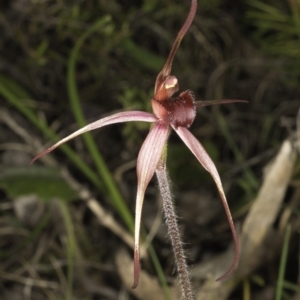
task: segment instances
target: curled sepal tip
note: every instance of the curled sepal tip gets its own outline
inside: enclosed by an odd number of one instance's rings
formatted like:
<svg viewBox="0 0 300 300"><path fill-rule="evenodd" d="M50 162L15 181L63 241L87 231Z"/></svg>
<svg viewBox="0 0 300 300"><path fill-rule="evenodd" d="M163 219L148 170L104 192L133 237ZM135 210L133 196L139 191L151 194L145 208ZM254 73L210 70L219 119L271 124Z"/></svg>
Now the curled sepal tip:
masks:
<svg viewBox="0 0 300 300"><path fill-rule="evenodd" d="M185 22L179 32L172 46L171 50L163 68L161 72L158 74L155 85L155 95L158 90L159 90L162 83L167 76L170 75L172 67L172 63L178 48L180 44L182 39L186 33L190 26L194 18L197 8L197 0L192 0L190 10L187 18Z"/></svg>
<svg viewBox="0 0 300 300"><path fill-rule="evenodd" d="M222 202L231 230L234 242L235 248L235 255L231 266L227 272L216 280L218 281L222 280L227 277L233 272L236 267L238 263L240 251L239 248L239 244L237 235L228 204L226 198L222 185L220 177L214 163L209 156L206 151L197 139L184 127L180 127L176 128L173 126L174 129L183 141L191 151L206 170L210 173L213 178L215 182L221 198Z"/></svg>

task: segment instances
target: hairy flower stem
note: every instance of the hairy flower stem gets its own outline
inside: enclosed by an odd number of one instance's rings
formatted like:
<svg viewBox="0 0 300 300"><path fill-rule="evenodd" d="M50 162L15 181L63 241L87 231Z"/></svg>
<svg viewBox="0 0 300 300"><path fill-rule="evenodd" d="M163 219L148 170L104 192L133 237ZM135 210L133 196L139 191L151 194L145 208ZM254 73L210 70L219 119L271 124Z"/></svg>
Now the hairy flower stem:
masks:
<svg viewBox="0 0 300 300"><path fill-rule="evenodd" d="M170 190L169 182L166 167L165 161L161 161L159 165L156 170L156 173L158 180L160 192L162 197L164 214L169 236L170 236L176 262L179 280L181 287L183 300L192 300L193 298L192 289L185 257L178 226L177 222L177 218Z"/></svg>

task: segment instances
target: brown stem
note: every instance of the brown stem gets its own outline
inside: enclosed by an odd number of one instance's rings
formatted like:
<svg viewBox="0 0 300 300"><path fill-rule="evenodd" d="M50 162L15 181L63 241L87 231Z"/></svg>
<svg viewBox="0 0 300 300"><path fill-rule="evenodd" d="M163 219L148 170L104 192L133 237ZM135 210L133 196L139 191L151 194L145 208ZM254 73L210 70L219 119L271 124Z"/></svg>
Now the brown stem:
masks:
<svg viewBox="0 0 300 300"><path fill-rule="evenodd" d="M182 291L182 300L192 300L193 298L192 289L185 257L180 235L175 211L170 190L168 178L166 168L165 161L160 164L156 171L156 174L158 179L159 187L163 202L163 208L165 217L165 221L168 229L168 233L170 237L177 267L178 275Z"/></svg>

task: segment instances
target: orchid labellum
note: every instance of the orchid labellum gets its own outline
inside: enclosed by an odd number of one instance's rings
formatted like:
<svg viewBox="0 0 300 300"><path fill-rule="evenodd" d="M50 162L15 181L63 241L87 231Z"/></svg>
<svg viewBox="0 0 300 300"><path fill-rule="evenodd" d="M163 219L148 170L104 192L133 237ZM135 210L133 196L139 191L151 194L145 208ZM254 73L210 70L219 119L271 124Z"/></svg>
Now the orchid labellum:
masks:
<svg viewBox="0 0 300 300"><path fill-rule="evenodd" d="M175 255L178 273L184 299L192 299L192 294L189 281L187 269L181 243L170 192L166 168L166 143L172 127L201 164L211 175L215 182L221 198L227 216L234 240L235 248L235 256L232 264L228 271L217 280L225 279L235 268L237 264L239 255L239 246L237 236L232 218L224 192L219 174L213 162L201 144L192 134L188 129L192 124L196 116L196 108L216 104L239 102L247 102L239 100L195 101L195 97L192 91L188 90L180 93L176 96L173 95L180 90L176 76L171 75L171 71L173 59L182 39L190 26L196 13L197 4L197 0L192 0L189 14L184 24L179 32L164 66L162 70L157 77L154 90L154 95L151 100L153 113L138 111L129 111L117 113L94 122L78 130L60 141L35 157L32 162L44 155L50 152L62 144L79 135L84 133L107 125L124 122L133 121L141 121L154 123L140 150L137 161L137 174L138 180L136 201L135 224L134 271L134 279L133 288L137 287L139 280L140 259L139 258L139 243L141 216L144 197L146 189L155 172L158 179L161 194L164 205L164 212Z"/></svg>

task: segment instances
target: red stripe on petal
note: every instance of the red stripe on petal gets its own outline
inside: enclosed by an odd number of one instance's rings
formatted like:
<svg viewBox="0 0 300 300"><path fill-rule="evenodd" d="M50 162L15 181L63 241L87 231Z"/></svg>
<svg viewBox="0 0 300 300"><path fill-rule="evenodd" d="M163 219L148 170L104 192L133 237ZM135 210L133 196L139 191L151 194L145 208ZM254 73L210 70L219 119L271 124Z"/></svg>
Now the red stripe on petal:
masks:
<svg viewBox="0 0 300 300"><path fill-rule="evenodd" d="M232 273L236 267L238 263L240 250L239 249L239 244L237 235L230 211L225 194L223 189L221 180L215 165L209 156L206 151L200 143L192 134L189 130L183 127L179 127L176 129L173 125L173 127L177 133L191 151L202 165L212 176L215 182L219 192L226 214L232 233L233 238L235 246L235 254L233 262L231 266L227 272L216 280L218 281L224 279Z"/></svg>
<svg viewBox="0 0 300 300"><path fill-rule="evenodd" d="M169 128L168 124L162 121L157 121L154 126L150 131L140 150L137 161L137 172L138 182L136 203L135 224L135 239L134 262L134 280L133 289L138 285L139 277L139 241L141 221L142 208L143 204L145 191L150 181L153 176L159 162L161 158L163 151L165 145L169 134Z"/></svg>
<svg viewBox="0 0 300 300"><path fill-rule="evenodd" d="M129 111L127 112L123 112L117 113L107 117L101 119L89 124L82 128L78 130L61 140L54 145L34 157L30 163L31 164L36 160L52 151L62 144L86 132L94 130L111 124L126 122L133 121L154 122L158 119L153 114L141 111Z"/></svg>

